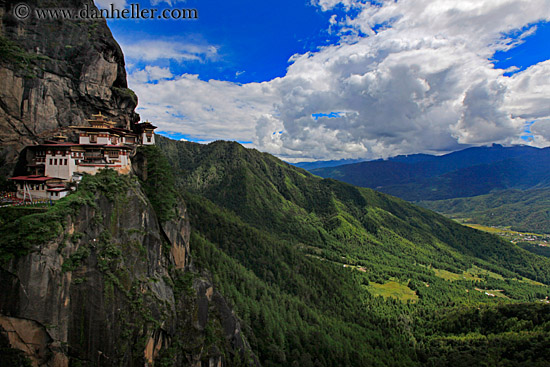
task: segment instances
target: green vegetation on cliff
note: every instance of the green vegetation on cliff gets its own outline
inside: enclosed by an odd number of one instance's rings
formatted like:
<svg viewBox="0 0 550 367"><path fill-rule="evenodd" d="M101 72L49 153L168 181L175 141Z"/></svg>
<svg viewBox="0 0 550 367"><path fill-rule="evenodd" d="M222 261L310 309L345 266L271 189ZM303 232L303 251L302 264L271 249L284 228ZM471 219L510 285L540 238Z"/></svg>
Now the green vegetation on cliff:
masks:
<svg viewBox="0 0 550 367"><path fill-rule="evenodd" d="M11 66L17 71L23 72L28 77L34 77L33 71L34 73L35 63L38 61L50 60L49 57L37 54L27 52L16 44L16 43L0 35L0 64Z"/></svg>
<svg viewBox="0 0 550 367"><path fill-rule="evenodd" d="M165 222L175 217L174 208L177 202L177 198L175 186L175 179L168 161L157 146L143 146L138 149L138 153L144 157L143 178L142 182L144 190L155 210L161 222Z"/></svg>

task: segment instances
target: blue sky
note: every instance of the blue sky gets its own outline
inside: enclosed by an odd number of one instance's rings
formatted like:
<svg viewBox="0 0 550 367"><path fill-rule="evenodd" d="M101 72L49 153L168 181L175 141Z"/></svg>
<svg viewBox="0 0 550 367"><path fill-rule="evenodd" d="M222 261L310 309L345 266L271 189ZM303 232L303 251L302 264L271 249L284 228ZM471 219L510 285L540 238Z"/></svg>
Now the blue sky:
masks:
<svg viewBox="0 0 550 367"><path fill-rule="evenodd" d="M143 117L152 121L169 137L204 142L220 139L235 140L290 160L304 160L384 157L398 154L446 152L473 145L526 143L546 147L550 140L550 92L547 80L550 72L550 0L513 1L463 0L457 2L418 0L381 1L372 4L356 0L250 1L229 2L200 0L173 1L131 1L145 8L196 8L199 19L155 20L108 20L109 26L125 53L130 87L136 91L140 100L138 111ZM130 1L117 0L118 8L130 7ZM96 0L96 4L106 7L110 0Z"/></svg>
<svg viewBox="0 0 550 367"><path fill-rule="evenodd" d="M134 42L142 38L149 39L157 37L175 42L189 43L199 46L216 46L216 56L211 58L206 62L200 61L183 63L172 60L164 60L157 65L168 66L174 74L190 73L199 75L202 80L216 79L244 83L268 81L285 75L290 57L295 54L318 50L322 46L336 43L340 40L337 35L329 33L328 26L331 15L305 1L288 0L266 1L244 0L238 2L190 0L183 2L174 2L172 6L163 2L152 6L149 1L137 1L142 7L162 9L171 8L197 9L200 18L191 20L110 20L109 25L114 35L121 43ZM144 61L135 65L141 67L145 66Z"/></svg>
<svg viewBox="0 0 550 367"><path fill-rule="evenodd" d="M524 38L524 42L509 50L495 52L492 58L495 62L495 67L501 69L518 68L504 75L512 75L533 65L546 60L550 60L550 23L544 21L540 21L534 24L536 31ZM516 40L522 34L518 32L511 32L511 36ZM529 28L534 25L530 25L526 28Z"/></svg>

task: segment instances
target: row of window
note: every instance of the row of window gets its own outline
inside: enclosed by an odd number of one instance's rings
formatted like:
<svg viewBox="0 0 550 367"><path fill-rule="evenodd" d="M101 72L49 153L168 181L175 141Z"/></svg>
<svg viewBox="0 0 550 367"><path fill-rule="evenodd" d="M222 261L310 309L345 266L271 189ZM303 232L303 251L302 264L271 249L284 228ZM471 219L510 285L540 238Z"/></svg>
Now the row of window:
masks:
<svg viewBox="0 0 550 367"><path fill-rule="evenodd" d="M87 135L89 137L89 142L92 143L97 143L97 138L99 137L100 138L105 137L109 138L109 136L100 134L101 135ZM122 141L128 143L134 143L136 138L132 137L126 137L121 140ZM111 144L116 145L118 144L118 137L110 136ZM85 135L80 135L83 137L87 136Z"/></svg>
<svg viewBox="0 0 550 367"><path fill-rule="evenodd" d="M49 161L49 165L63 165L67 165L67 159L59 159L59 164L58 163L58 159L56 158L50 158Z"/></svg>

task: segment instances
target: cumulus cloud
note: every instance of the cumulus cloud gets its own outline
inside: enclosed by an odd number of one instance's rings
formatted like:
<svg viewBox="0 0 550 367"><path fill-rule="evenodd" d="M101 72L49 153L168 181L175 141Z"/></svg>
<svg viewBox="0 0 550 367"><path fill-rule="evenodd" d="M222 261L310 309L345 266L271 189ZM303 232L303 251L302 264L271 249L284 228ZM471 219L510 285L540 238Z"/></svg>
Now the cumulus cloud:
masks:
<svg viewBox="0 0 550 367"><path fill-rule="evenodd" d="M153 121L158 126L160 131L181 133L205 140L226 139L244 141L251 141L256 121L265 115L273 113L272 101L274 97L271 88L265 83L252 83L244 85L216 80L204 81L200 80L197 75L191 75L187 74L167 79L169 75L165 69L147 69L137 70L129 74L129 86L136 92L140 99L138 111L143 117ZM157 79L155 83L143 82L152 80L154 74Z"/></svg>
<svg viewBox="0 0 550 367"><path fill-rule="evenodd" d="M544 147L550 145L550 118L546 118L548 119L543 119L537 120L530 126L530 130L532 134L533 138L533 142L535 146Z"/></svg>
<svg viewBox="0 0 550 367"><path fill-rule="evenodd" d="M526 25L541 19L550 19L550 2L539 1L385 1L379 7L359 2L326 0L317 2L325 11L339 4L345 7L361 7L359 15L352 19L348 17L343 26L352 27L369 37L358 37L350 43L326 47L318 52L294 56L286 77L270 82L279 96L275 114L259 119L255 140L261 149L288 156L331 159L386 156L406 153L448 151L467 145L517 142L527 119L549 116L548 63L542 63L509 78L503 75L504 70L495 70L489 59L495 51L509 48L534 30ZM313 114L341 112L338 118L313 118ZM514 40L505 35L516 29ZM542 137L546 131L535 124ZM374 31L381 23L387 26Z"/></svg>
<svg viewBox="0 0 550 367"><path fill-rule="evenodd" d="M292 56L286 76L262 83L240 84L214 80L204 81L193 75L174 76L167 68L147 67L131 72L129 78L130 85L140 97L139 112L159 126L160 130L184 133L198 138L252 141L256 147L289 160L314 159L373 158L420 152L447 152L471 145L526 142L520 139L527 124L531 124L534 145L544 146L550 143L550 61L541 62L508 78L489 61L495 51L512 48L536 31L535 22L550 19L550 0L418 0L382 1L375 5L359 0L311 0L325 12L334 8L353 10L354 17L332 17L326 27L343 35L340 44L325 47L316 52ZM157 60L196 61L204 62L218 57L217 48L159 40L122 45L129 59L152 63Z"/></svg>
<svg viewBox="0 0 550 367"><path fill-rule="evenodd" d="M156 66L147 65L144 69L140 69L133 72L132 75L133 81L136 83L145 83L156 82L160 80L166 79L170 79L174 76L168 68L164 68Z"/></svg>
<svg viewBox="0 0 550 367"><path fill-rule="evenodd" d="M506 79L506 84L508 87L509 92L506 97L506 104L511 113L526 120L532 120L550 117L550 60L548 60L534 65L525 70L520 73L515 74L511 77Z"/></svg>

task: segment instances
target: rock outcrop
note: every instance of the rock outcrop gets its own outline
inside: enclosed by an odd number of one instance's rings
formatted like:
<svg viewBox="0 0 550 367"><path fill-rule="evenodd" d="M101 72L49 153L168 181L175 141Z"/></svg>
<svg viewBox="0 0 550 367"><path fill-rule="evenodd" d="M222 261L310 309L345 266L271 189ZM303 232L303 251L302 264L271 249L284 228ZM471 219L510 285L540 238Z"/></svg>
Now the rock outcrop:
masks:
<svg viewBox="0 0 550 367"><path fill-rule="evenodd" d="M63 217L62 230L43 242L38 241L22 256L14 256L2 265L0 279L2 295L0 302L0 342L24 353L35 366L155 366L231 366L236 364L259 365L241 331L239 321L220 293L216 291L207 273L201 272L193 266L189 256L189 224L184 203L178 203L176 219L161 224L135 176L119 176L114 172L105 171L93 177L87 177L79 190L56 215ZM51 226L47 212L34 218L44 226ZM16 239L28 239L28 233L21 233Z"/></svg>
<svg viewBox="0 0 550 367"><path fill-rule="evenodd" d="M71 20L37 19L31 14L26 20L18 20L13 13L14 6L19 2L0 0L0 158L1 174L10 174L19 153L24 146L39 142L61 131L69 125L83 125L91 115L100 112L125 127L140 118L134 111L138 98L127 86L124 57L120 48L103 19L89 20ZM95 7L92 0L59 0L46 2L37 0L28 0L23 3L32 8L41 7L79 10L86 6L90 9Z"/></svg>

